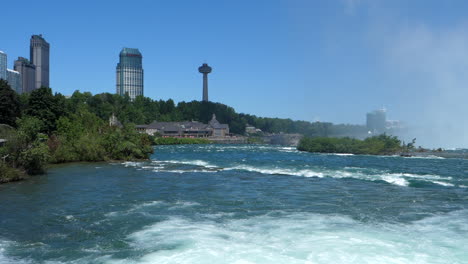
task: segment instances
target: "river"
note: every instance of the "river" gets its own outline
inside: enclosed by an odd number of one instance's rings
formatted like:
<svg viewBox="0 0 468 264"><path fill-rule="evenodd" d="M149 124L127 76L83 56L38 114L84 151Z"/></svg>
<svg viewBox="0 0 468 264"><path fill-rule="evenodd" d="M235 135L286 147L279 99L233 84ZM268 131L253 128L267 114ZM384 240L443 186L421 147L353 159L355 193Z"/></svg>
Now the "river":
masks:
<svg viewBox="0 0 468 264"><path fill-rule="evenodd" d="M0 185L0 264L24 263L131 263L390 263L468 263L468 161L463 159L385 157L381 156L317 154L299 152L290 147L241 145L182 145L156 147L150 161L110 163L84 163L55 166L49 169L47 174L33 177L26 181Z"/></svg>

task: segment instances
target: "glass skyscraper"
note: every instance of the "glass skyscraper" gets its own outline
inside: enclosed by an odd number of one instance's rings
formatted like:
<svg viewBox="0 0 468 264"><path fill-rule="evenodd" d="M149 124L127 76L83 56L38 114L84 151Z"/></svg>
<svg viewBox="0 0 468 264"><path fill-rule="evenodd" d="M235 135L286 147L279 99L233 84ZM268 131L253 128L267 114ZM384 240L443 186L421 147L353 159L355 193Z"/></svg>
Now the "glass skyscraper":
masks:
<svg viewBox="0 0 468 264"><path fill-rule="evenodd" d="M142 56L138 49L130 48L123 48L120 54L120 60L117 65L116 74L116 93L120 95L125 95L127 92L132 101L138 96L143 94L144 90L144 86L142 62Z"/></svg>
<svg viewBox="0 0 468 264"><path fill-rule="evenodd" d="M9 69L7 69L7 79L8 83L13 90L20 94L21 92L22 94L22 82L21 75L19 72Z"/></svg>
<svg viewBox="0 0 468 264"><path fill-rule="evenodd" d="M0 79L8 80L7 79L7 54L1 51L0 52Z"/></svg>
<svg viewBox="0 0 468 264"><path fill-rule="evenodd" d="M7 54L1 51L0 52L0 79L2 79L8 82L9 86L18 93L22 93L22 85L21 74L18 72L7 68Z"/></svg>

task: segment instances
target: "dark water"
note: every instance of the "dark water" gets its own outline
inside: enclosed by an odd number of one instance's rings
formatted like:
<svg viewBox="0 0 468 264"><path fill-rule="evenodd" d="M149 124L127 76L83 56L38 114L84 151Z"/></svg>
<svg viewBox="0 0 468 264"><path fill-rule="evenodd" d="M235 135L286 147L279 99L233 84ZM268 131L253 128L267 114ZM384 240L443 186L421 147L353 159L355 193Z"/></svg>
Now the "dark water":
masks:
<svg viewBox="0 0 468 264"><path fill-rule="evenodd" d="M468 263L468 161L455 159L386 157L312 154L298 152L291 148L264 146L220 145L200 145L196 146L159 146L149 162L78 164L54 167L47 174L19 183L0 185L0 263L296 263Z"/></svg>

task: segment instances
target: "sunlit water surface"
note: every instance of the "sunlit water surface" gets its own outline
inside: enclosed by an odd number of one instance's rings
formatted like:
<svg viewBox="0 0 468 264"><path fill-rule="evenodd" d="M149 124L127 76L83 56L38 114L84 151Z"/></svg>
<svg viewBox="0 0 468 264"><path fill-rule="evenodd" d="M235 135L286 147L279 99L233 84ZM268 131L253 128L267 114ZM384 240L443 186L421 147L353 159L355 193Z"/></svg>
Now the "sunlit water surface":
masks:
<svg viewBox="0 0 468 264"><path fill-rule="evenodd" d="M158 146L150 161L140 162L82 164L64 165L50 169L47 175L34 177L24 182L0 185L0 263L245 263L468 263L468 161L456 159L414 158L314 154L298 152L294 148L270 146L222 145Z"/></svg>

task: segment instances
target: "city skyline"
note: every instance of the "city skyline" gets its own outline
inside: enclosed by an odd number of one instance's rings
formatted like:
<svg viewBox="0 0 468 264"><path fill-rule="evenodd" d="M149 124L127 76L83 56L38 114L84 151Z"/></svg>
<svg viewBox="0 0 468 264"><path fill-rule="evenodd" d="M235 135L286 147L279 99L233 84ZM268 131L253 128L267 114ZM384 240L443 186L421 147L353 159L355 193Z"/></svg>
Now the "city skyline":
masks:
<svg viewBox="0 0 468 264"><path fill-rule="evenodd" d="M26 92L30 92L41 87L50 87L49 78L49 72L50 66L49 62L50 46L40 33L40 35L32 35L30 41L30 60L20 56L14 61L12 69L8 68L8 54L0 50L0 79L3 79L7 81L12 89L19 94Z"/></svg>
<svg viewBox="0 0 468 264"><path fill-rule="evenodd" d="M248 2L243 0L235 2L207 0L200 4L189 1L157 3L142 1L138 7L141 12L127 13L125 1L118 1L113 5L87 1L69 4L53 1L43 4L30 2L30 9L22 10L21 5L13 2L5 3L6 19L14 20L13 14L24 11L26 15L33 15L32 9L54 17L62 23L41 20L34 24L21 22L14 28L5 28L6 41L2 41L1 48L12 57L22 56L25 46L24 42L32 32L41 32L54 47L51 63L51 85L54 91L69 95L77 90L97 93L115 91L115 53L123 47L137 47L145 54L145 96L155 99L172 99L176 102L200 99L200 75L194 69L205 60L216 66L216 74L210 78L210 85L217 88L210 91L210 100L230 105L240 112L263 116L338 123L365 124L367 111L384 107L389 109L388 118L407 121L418 127L424 137L427 131L440 142L445 139L438 136L448 132L447 138L461 139L468 145L468 139L463 137L468 128L461 122L468 111L462 106L468 93L464 88L468 80L460 70L468 65L468 35L465 31L468 20L462 11L468 7L468 3L458 0L447 2L414 0L410 2L399 0L394 1L340 0L321 2L293 1ZM114 27L121 22L121 12L127 14L127 21L120 27ZM77 14L86 15L86 20L79 19Z"/></svg>

